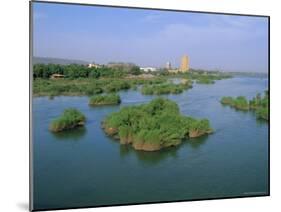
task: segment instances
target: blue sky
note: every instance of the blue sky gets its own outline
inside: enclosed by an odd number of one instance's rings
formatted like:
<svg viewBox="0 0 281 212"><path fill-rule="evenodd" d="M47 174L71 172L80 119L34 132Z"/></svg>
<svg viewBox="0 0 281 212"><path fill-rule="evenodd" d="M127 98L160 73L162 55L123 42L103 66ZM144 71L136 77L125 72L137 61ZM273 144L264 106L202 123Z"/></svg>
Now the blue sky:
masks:
<svg viewBox="0 0 281 212"><path fill-rule="evenodd" d="M268 23L266 18L258 17L205 14L199 13L173 12L150 10L73 5L42 3L33 3L34 39L34 56L79 59L101 63L107 63L113 61L132 62L142 66L154 66L159 67L164 66L167 61L171 62L173 67L179 66L181 56L186 53L190 58L190 64L192 68L215 69L230 71L242 71L267 72L268 60Z"/></svg>

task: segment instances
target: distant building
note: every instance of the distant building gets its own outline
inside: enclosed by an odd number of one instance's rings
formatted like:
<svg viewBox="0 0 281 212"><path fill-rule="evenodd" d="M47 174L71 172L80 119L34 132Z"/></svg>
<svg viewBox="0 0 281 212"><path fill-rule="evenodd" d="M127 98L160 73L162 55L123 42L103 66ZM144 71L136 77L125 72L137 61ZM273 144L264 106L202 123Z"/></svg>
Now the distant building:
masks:
<svg viewBox="0 0 281 212"><path fill-rule="evenodd" d="M181 63L179 71L180 69L180 72L188 72L189 70L189 59L187 55L184 55L181 60Z"/></svg>
<svg viewBox="0 0 281 212"><path fill-rule="evenodd" d="M57 79L64 78L64 75L60 74L53 74L49 77L52 79Z"/></svg>
<svg viewBox="0 0 281 212"><path fill-rule="evenodd" d="M157 68L151 67L142 67L139 69L145 72L152 72L157 71Z"/></svg>
<svg viewBox="0 0 281 212"><path fill-rule="evenodd" d="M171 62L168 61L166 64L166 69L170 70L172 67L171 66Z"/></svg>
<svg viewBox="0 0 281 212"><path fill-rule="evenodd" d="M91 64L88 64L88 68L100 68L101 66L101 65L93 63L89 63Z"/></svg>

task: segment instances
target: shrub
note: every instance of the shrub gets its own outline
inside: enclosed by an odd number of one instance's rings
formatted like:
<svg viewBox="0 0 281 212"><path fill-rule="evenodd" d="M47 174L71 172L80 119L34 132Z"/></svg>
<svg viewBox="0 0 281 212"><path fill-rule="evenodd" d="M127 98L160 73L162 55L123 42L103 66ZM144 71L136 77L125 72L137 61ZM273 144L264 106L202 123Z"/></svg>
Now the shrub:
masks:
<svg viewBox="0 0 281 212"><path fill-rule="evenodd" d="M76 109L72 108L68 108L70 109L65 109L62 115L58 118L52 121L49 128L52 132L58 132L75 128L84 125L86 119L84 115Z"/></svg>
<svg viewBox="0 0 281 212"><path fill-rule="evenodd" d="M188 80L187 82L179 84L168 83L156 84L148 85L144 85L141 90L142 94L147 95L153 95L170 94L177 94L181 93L185 90L192 87L191 83Z"/></svg>
<svg viewBox="0 0 281 212"><path fill-rule="evenodd" d="M156 98L149 103L137 106L133 106L123 107L119 112L115 112L107 116L103 123L103 127L106 133L119 139L121 144L132 144L134 148L139 150L154 151L166 147L178 145L182 142L182 139L188 136L195 137L211 132L211 128L208 120L205 119L201 120L197 120L193 118L184 116L181 115L177 104L171 100L160 98ZM200 134L196 135L194 134L193 130L199 130ZM193 132L192 136L189 135Z"/></svg>
<svg viewBox="0 0 281 212"><path fill-rule="evenodd" d="M222 97L221 101L220 99L221 104L228 105L235 108L239 110L255 110L257 117L258 118L267 120L269 119L268 115L269 100L268 91L265 91L263 98L260 93L259 93L249 101L243 96L239 96L235 98L229 97Z"/></svg>
<svg viewBox="0 0 281 212"><path fill-rule="evenodd" d="M119 95L115 94L109 94L107 95L97 95L90 98L89 105L93 106L102 105L116 105L121 103L121 100Z"/></svg>

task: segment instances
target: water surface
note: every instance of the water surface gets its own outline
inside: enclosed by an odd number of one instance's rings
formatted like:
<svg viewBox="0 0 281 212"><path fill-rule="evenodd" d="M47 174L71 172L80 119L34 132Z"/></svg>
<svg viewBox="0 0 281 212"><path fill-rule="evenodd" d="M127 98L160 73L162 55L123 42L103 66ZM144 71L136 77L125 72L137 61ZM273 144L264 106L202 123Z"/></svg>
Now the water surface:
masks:
<svg viewBox="0 0 281 212"><path fill-rule="evenodd" d="M156 96L144 96L138 91L120 91L122 102L120 106L88 107L88 97L55 97L52 101L47 97L38 97L33 99L34 191L34 205L35 209L75 207L165 201L199 199L256 195L268 194L268 126L267 122L257 120L254 113L237 111L231 108L222 106L219 101L222 96L235 96L242 95L251 98L267 89L267 78L258 78L237 77L218 81L212 85L204 85L194 84L193 88L181 94L164 96L177 102L183 114L199 118L208 118L216 133L198 138L185 140L182 145L155 152L136 151L129 146L123 145L106 136L100 126L101 122L107 114L118 110L125 105L134 105L148 102ZM86 127L70 132L55 134L48 132L48 126L51 121L62 113L64 108L75 107L85 114L87 118Z"/></svg>

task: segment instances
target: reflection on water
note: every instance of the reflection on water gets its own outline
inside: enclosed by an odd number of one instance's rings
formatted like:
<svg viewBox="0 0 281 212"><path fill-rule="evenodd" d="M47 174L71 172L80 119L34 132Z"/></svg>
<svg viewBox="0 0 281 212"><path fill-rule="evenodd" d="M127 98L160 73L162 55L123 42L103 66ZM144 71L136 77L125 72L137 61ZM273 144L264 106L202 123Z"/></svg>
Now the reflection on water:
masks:
<svg viewBox="0 0 281 212"><path fill-rule="evenodd" d="M209 136L210 135L203 135L203 136L196 138L192 138L188 140L187 141L187 145L190 145L192 148L197 149L206 142Z"/></svg>
<svg viewBox="0 0 281 212"><path fill-rule="evenodd" d="M256 122L258 126L268 125L269 121L264 119L258 118L256 118ZM256 115L255 114L255 116L256 116Z"/></svg>
<svg viewBox="0 0 281 212"><path fill-rule="evenodd" d="M207 141L209 135L205 135L197 138L191 138L183 140L181 144L180 145L162 149L159 151L154 151L150 152L139 150L135 150L130 144L128 145L120 144L119 148L120 152L120 157L125 157L130 155L135 155L140 162L149 165L153 165L157 164L163 160L164 160L170 157L173 158L177 158L177 151L181 148L188 148L189 146L194 149L197 149ZM114 141L117 142L119 141Z"/></svg>
<svg viewBox="0 0 281 212"><path fill-rule="evenodd" d="M52 133L52 135L57 139L55 140L62 141L82 141L82 139L85 135L87 131L85 127L79 127L79 128L71 130L59 132L57 133Z"/></svg>
<svg viewBox="0 0 281 212"><path fill-rule="evenodd" d="M155 165L166 159L170 157L172 158L176 158L177 156L177 151L180 147L181 145L175 147L171 147L163 149L162 149L159 151L148 152L146 151L136 150L131 147L131 145L120 145L120 155L121 157L125 157L133 154L134 155L136 156L139 161L143 164L148 165Z"/></svg>

